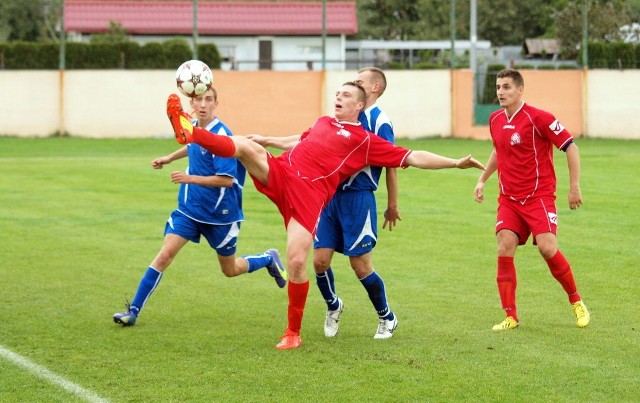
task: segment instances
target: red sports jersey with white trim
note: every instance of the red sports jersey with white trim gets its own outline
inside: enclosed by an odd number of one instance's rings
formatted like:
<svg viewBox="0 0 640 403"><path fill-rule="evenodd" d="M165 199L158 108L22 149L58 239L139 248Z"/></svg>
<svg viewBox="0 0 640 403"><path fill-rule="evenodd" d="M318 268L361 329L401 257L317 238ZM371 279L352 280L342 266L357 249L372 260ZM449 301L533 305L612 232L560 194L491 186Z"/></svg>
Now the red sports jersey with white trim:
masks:
<svg viewBox="0 0 640 403"><path fill-rule="evenodd" d="M379 137L364 130L361 124L341 122L329 116L324 116L317 120L313 127L302 134L300 142L292 149L281 156L297 171L299 176L307 178L313 182L321 182L332 196L340 183L367 165L386 167L403 167L407 156L411 151L405 148L397 146Z"/></svg>
<svg viewBox="0 0 640 403"><path fill-rule="evenodd" d="M555 197L556 187L556 178L553 163L553 146L563 150L573 139L571 135L552 114L523 103L519 110L509 119L504 108L491 114L489 122L491 135L498 162L498 168L500 195L517 201L523 204L533 197Z"/></svg>

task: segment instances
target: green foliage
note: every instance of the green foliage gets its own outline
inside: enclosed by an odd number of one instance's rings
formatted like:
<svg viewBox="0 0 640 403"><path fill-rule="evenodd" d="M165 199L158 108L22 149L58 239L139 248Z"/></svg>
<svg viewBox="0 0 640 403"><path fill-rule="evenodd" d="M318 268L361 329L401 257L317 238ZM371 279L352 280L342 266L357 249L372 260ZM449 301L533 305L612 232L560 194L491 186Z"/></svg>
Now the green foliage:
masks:
<svg viewBox="0 0 640 403"><path fill-rule="evenodd" d="M638 46L631 43L595 41L596 42L589 42L589 67L595 69L632 69L638 67Z"/></svg>
<svg viewBox="0 0 640 403"><path fill-rule="evenodd" d="M446 69L450 66L446 66L441 63L431 62L419 62L413 64L412 68L418 70L442 69Z"/></svg>
<svg viewBox="0 0 640 403"><path fill-rule="evenodd" d="M93 34L90 39L91 43L118 43L127 42L128 38L126 30L121 24L110 20L108 33L102 34Z"/></svg>
<svg viewBox="0 0 640 403"><path fill-rule="evenodd" d="M609 66L613 68L626 69L631 69L636 68L636 56L635 47L633 43L616 42L611 45L613 49L612 49L615 56L615 66Z"/></svg>
<svg viewBox="0 0 640 403"><path fill-rule="evenodd" d="M358 4L360 26L365 28L361 32L361 37L371 36L378 39L408 40L415 39L419 32L421 32L423 24L422 13L426 11L420 5L420 0L363 0Z"/></svg>
<svg viewBox="0 0 640 403"><path fill-rule="evenodd" d="M93 43L71 42L67 43L65 51L67 69L171 69L192 58L192 53L186 40L179 38L162 43L152 42L141 46L134 42L99 42ZM52 42L10 42L0 44L0 61L5 69L57 69L59 64L59 45ZM209 66L214 69L220 67L221 59L216 46L211 44L201 46L202 57Z"/></svg>
<svg viewBox="0 0 640 403"><path fill-rule="evenodd" d="M387 69L392 70L402 70L406 69L406 66L404 62L396 61L390 61L389 63L388 61Z"/></svg>
<svg viewBox="0 0 640 403"><path fill-rule="evenodd" d="M193 58L193 54L186 39L182 38L175 38L164 41L162 44L162 48L164 53L164 61L163 68L175 68L185 61Z"/></svg>
<svg viewBox="0 0 640 403"><path fill-rule="evenodd" d="M557 69L556 65L552 64L541 64L537 66L537 69L542 70L555 70Z"/></svg>
<svg viewBox="0 0 640 403"><path fill-rule="evenodd" d="M631 22L629 15L629 9L623 0L614 1L590 1L588 13L588 33L590 41L605 41L616 42L620 40L619 31L620 27ZM579 1L570 1L565 8L558 12L555 20L556 32L561 44L563 58L572 59L579 57L578 47L582 43L583 31L582 17L583 13L583 0ZM600 60L599 65L604 64Z"/></svg>
<svg viewBox="0 0 640 403"><path fill-rule="evenodd" d="M514 68L520 70L524 70L528 69L532 70L535 69L535 66L531 64L518 64L520 65L515 65Z"/></svg>
<svg viewBox="0 0 640 403"><path fill-rule="evenodd" d="M584 206L574 212L567 207L568 180L564 154L556 152L560 247L572 266L579 289L593 317L587 329L576 328L566 297L530 241L516 252L520 330L495 334L489 327L503 318L495 283L496 247L494 232L498 180L495 173L486 184L484 204L471 200L479 171L405 169L398 173L402 220L392 232L380 230L374 257L377 272L384 278L390 304L401 322L392 340L372 340L378 317L343 255L335 255L333 267L338 291L346 304L337 338L325 339L322 329L326 307L312 280L303 323L303 345L298 351L278 352L274 347L286 324L287 296L263 270L233 278L223 277L213 252L204 242L187 244L164 275L135 327L123 329L113 324L110 315L121 310L125 296L131 298L144 271L161 246L165 221L176 204L177 186L170 182L170 172L187 166L180 160L161 170L152 170L149 161L179 148L174 140L137 139L97 140L72 138L24 139L0 137L1 189L11 189L0 193L0 243L3 247L0 294L1 346L112 402L288 402L330 400L338 402L553 401L636 401L640 383L640 370L634 358L639 354L637 313L628 307L639 296L637 230L640 226L637 166L640 142L578 139L582 162ZM248 182L245 188L245 220L239 238L239 255L287 245L281 217L275 207ZM54 402L87 401L0 356L2 401L15 402ZM456 157L471 154L484 161L491 151L490 141L448 140L399 141L400 145ZM384 185L378 191L379 215L387 203Z"/></svg>
<svg viewBox="0 0 640 403"><path fill-rule="evenodd" d="M205 63L212 69L219 69L221 65L222 59L217 47L215 44L198 44L198 58Z"/></svg>
<svg viewBox="0 0 640 403"><path fill-rule="evenodd" d="M44 39L43 24L43 4L42 0L21 1L21 2L6 0L0 1L0 40L5 41L36 41Z"/></svg>

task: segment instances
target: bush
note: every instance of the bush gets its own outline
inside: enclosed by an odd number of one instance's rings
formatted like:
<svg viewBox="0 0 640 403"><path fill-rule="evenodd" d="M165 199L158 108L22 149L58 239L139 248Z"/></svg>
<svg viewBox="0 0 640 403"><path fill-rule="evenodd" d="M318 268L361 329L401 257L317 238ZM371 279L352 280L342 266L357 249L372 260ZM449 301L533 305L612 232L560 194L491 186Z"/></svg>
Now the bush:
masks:
<svg viewBox="0 0 640 403"><path fill-rule="evenodd" d="M394 61L390 61L388 64L387 68L391 70L402 70L406 69L405 63L403 62Z"/></svg>
<svg viewBox="0 0 640 403"><path fill-rule="evenodd" d="M164 55L164 63L163 67L169 69L175 69L184 62L193 58L193 54L187 41L183 38L175 38L163 42L162 47Z"/></svg>
<svg viewBox="0 0 640 403"><path fill-rule="evenodd" d="M198 44L198 58L205 63L212 69L220 69L222 59L218 50L217 46L214 44Z"/></svg>
<svg viewBox="0 0 640 403"><path fill-rule="evenodd" d="M446 67L440 64L432 62L417 62L419 63L414 63L412 68L418 70L440 69L447 69L448 67L449 66Z"/></svg>
<svg viewBox="0 0 640 403"><path fill-rule="evenodd" d="M536 67L540 70L556 70L556 66L553 64L541 64Z"/></svg>
<svg viewBox="0 0 640 403"><path fill-rule="evenodd" d="M174 69L187 60L192 59L192 53L188 42L182 38L175 38L162 43L153 42L141 46L135 42L118 42L98 41L94 43L67 42L65 48L65 69ZM11 69L16 70L43 69L54 70L59 68L59 44L54 42L0 42L0 69ZM198 46L200 58L212 68L220 68L221 62L221 57L215 44L206 44Z"/></svg>
<svg viewBox="0 0 640 403"><path fill-rule="evenodd" d="M618 42L611 44L614 57L614 63L613 67L610 63L610 68L615 68L626 69L635 68L636 64L636 54L633 43Z"/></svg>

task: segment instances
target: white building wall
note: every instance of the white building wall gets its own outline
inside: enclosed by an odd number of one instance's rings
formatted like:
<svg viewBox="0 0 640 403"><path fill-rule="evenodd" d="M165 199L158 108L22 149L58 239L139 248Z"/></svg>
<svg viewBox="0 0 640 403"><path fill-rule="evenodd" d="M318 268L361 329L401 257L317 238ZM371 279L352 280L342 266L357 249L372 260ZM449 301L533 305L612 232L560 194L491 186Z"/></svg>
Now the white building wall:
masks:
<svg viewBox="0 0 640 403"><path fill-rule="evenodd" d="M85 70L66 71L64 75L64 94L59 92L61 78L59 71L20 71L0 70L0 93L11 95L4 98L0 112L0 135L37 136L49 136L63 129L71 135L87 137L171 137L171 131L165 116L165 102L167 94L176 91L174 70ZM392 120L398 138L410 138L436 135L448 137L452 132L452 99L449 70L428 70L424 71L387 71L388 87L379 103ZM640 99L640 71L589 70L585 77L585 136L597 138L640 139L640 121L636 118ZM356 71L327 72L324 87L323 114L332 114L335 91L345 82L355 79ZM300 96L300 94L283 94L281 96ZM469 100L456 100L463 103ZM279 101L275 96L273 102Z"/></svg>
<svg viewBox="0 0 640 403"><path fill-rule="evenodd" d="M586 132L589 137L604 137L628 139L640 139L640 122L638 115L640 108L640 70L590 70L587 74L586 97L587 111L585 115L586 123Z"/></svg>

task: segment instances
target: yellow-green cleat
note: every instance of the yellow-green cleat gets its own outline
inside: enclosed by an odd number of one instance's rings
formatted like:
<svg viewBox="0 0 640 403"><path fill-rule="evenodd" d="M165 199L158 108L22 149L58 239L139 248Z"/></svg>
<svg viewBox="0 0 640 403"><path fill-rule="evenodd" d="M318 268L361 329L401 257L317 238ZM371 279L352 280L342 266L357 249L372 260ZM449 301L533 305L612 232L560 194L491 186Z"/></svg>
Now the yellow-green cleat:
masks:
<svg viewBox="0 0 640 403"><path fill-rule="evenodd" d="M580 328L584 328L589 324L590 320L590 314L586 307L584 303L580 300L572 304L572 310L576 317L576 325Z"/></svg>
<svg viewBox="0 0 640 403"><path fill-rule="evenodd" d="M500 323L493 326L492 329L494 331L500 331L513 329L518 328L519 324L513 317L509 316L507 317Z"/></svg>

